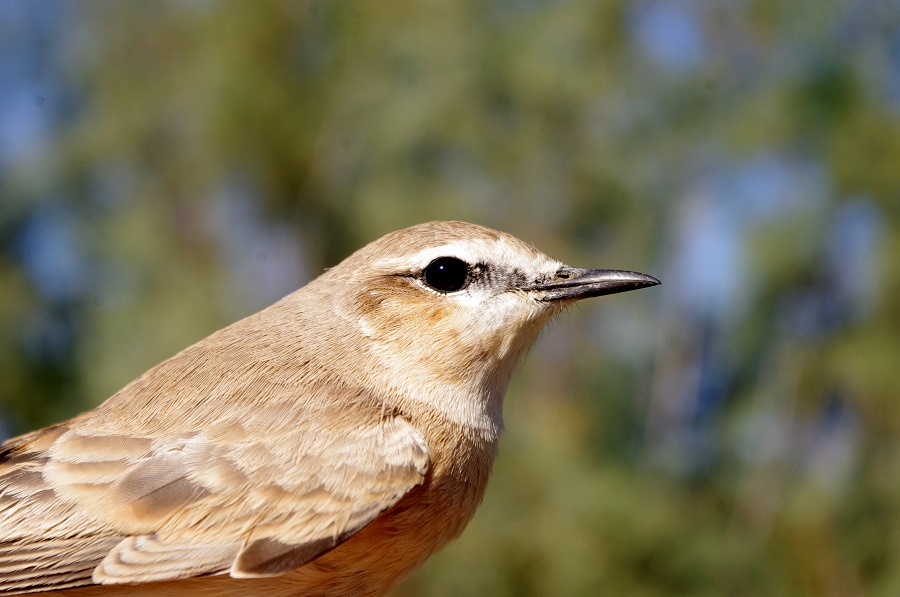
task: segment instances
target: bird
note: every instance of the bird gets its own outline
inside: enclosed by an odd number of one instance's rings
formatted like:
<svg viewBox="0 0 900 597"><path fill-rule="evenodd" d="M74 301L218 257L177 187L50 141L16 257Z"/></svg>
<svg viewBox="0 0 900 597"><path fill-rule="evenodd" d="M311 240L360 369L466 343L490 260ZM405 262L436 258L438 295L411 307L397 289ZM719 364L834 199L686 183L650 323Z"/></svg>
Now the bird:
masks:
<svg viewBox="0 0 900 597"><path fill-rule="evenodd" d="M0 594L55 592L73 596L371 596L384 594L445 544L460 535L482 500L503 427L502 405L510 377L546 322L573 301L657 285L657 278L633 271L570 268L511 235L475 224L440 220L395 231L375 240L280 301L208 336L144 373L98 406L67 421L7 440L0 447Z"/></svg>

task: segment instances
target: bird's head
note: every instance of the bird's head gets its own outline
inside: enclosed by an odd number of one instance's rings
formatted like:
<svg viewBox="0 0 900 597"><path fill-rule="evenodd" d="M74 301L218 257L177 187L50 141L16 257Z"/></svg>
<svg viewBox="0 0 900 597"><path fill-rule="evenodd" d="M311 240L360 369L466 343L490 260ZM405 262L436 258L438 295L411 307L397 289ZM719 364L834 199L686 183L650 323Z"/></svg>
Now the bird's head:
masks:
<svg viewBox="0 0 900 597"><path fill-rule="evenodd" d="M499 404L516 364L532 344L544 323L565 305L580 299L658 285L656 278L635 272L572 268L541 253L528 244L508 234L465 222L432 222L393 232L363 247L316 281L331 286L339 285L344 290L336 295L335 310L364 337L369 351L382 369L426 395L430 387L443 392L455 388Z"/></svg>

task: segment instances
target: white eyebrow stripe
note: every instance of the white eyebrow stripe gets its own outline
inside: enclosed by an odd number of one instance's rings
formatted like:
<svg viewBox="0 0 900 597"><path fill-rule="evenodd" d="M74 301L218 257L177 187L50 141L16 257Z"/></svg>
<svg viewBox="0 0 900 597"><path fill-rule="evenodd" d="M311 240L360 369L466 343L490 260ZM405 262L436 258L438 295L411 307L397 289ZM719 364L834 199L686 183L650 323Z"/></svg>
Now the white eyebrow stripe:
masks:
<svg viewBox="0 0 900 597"><path fill-rule="evenodd" d="M437 246L430 247L405 258L384 258L373 264L380 269L421 271L434 260L440 257L456 257L472 265L481 263L520 264L538 272L551 272L561 267L562 263L536 251L530 264L522 261L523 255L520 249L501 237L497 239L460 240Z"/></svg>
<svg viewBox="0 0 900 597"><path fill-rule="evenodd" d="M423 269L434 260L441 257L455 257L464 261L470 264L474 264L484 260L484 257L479 257L473 249L470 242L466 245L461 243L454 243L438 247L434 247L424 250L412 258L413 263L418 263L420 268Z"/></svg>
<svg viewBox="0 0 900 597"><path fill-rule="evenodd" d="M413 265L417 269L423 269L434 260L440 257L455 257L472 264L484 261L485 257L490 254L489 246L478 246L484 251L476 251L472 241L460 241L439 246L427 248L408 258L387 258L379 260L376 265L380 268L389 268Z"/></svg>

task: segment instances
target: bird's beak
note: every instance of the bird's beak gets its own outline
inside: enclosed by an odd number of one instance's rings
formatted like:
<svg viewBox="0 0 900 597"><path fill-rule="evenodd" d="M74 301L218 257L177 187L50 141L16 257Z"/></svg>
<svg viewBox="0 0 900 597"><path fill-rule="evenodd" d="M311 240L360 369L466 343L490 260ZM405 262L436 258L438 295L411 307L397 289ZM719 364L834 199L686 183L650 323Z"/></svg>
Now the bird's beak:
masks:
<svg viewBox="0 0 900 597"><path fill-rule="evenodd" d="M565 266L558 270L553 278L525 289L537 292L540 301L567 301L612 294L658 285L660 281L652 276L632 271L574 268Z"/></svg>

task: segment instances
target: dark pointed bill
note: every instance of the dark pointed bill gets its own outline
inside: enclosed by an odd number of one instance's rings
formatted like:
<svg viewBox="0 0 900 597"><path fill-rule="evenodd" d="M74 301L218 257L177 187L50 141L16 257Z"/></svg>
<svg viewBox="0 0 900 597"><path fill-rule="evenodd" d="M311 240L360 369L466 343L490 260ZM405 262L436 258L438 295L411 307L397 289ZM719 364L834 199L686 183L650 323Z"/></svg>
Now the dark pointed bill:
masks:
<svg viewBox="0 0 900 597"><path fill-rule="evenodd" d="M574 300L623 292L659 285L661 281L651 276L633 271L593 269L587 269L564 267L558 270L554 279L532 286L525 290L540 292L539 300L546 301Z"/></svg>

